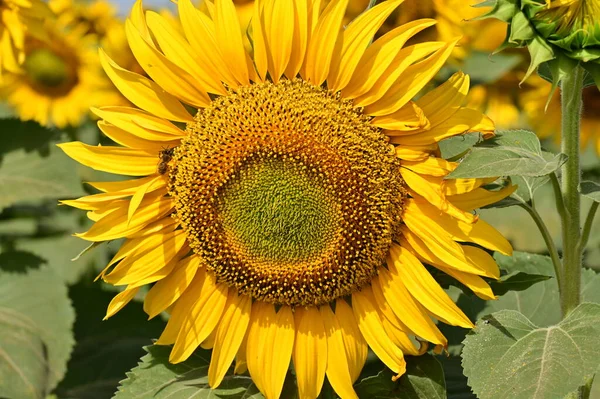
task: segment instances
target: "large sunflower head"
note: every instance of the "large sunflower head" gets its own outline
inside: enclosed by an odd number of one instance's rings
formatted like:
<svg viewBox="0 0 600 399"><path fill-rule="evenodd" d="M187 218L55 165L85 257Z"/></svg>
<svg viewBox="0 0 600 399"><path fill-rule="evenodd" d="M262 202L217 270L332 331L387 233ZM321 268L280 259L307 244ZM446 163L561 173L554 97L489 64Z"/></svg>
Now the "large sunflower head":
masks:
<svg viewBox="0 0 600 399"><path fill-rule="evenodd" d="M64 203L87 211L94 227L78 236L94 242L125 238L125 242L100 276L107 282L125 288L109 305L107 318L121 310L143 285L151 285L143 304L151 318L168 309L171 317L157 345L173 345L170 362L183 362L199 346L213 349L208 375L210 385L217 388L235 358L237 373L247 370L266 398L277 398L292 360L301 397L316 398L326 377L341 398L356 397L352 387L365 362L369 347L398 376L405 371L404 356L424 353L428 341L441 348L448 344L432 319L469 328L472 324L441 288L423 264L444 271L487 300L495 298L484 278L498 278L498 268L485 248L510 254L510 244L471 210L509 195L513 187L491 192L484 188L490 179L443 180L457 165L439 158L438 140L472 131L493 135L494 123L480 112L464 107L470 78L459 72L441 86L413 101L450 56L456 41L404 45L413 35L434 24L431 20L417 20L396 28L371 43L376 32L401 1L384 1L342 28L347 0L333 0L321 11L317 1L256 1L251 25L253 53L246 52L233 1L218 0L204 13L187 0L178 1L181 30L153 11L144 12L138 2L125 26L129 45L148 78L122 68L102 53L101 62L113 82L136 107L109 107L97 109L102 130L120 146L90 146L77 142L60 145L69 156L95 169L142 178L109 183L90 183L102 193Z"/></svg>
<svg viewBox="0 0 600 399"><path fill-rule="evenodd" d="M22 1L14 0L2 0L0 3L0 81L2 78L2 71L17 73L21 72L21 65L24 61L25 55L25 37L28 35L33 35L43 40L42 28L45 21L55 17L45 2L41 0Z"/></svg>
<svg viewBox="0 0 600 399"><path fill-rule="evenodd" d="M44 41L36 35L26 35L24 39L24 60L21 73L6 74L0 93L15 110L19 117L24 120L35 120L44 125L51 124L61 128L70 125L78 125L89 110L90 106L110 103L115 96L111 91L111 84L102 71L96 53L96 40L88 35L84 36L77 30L68 30L58 24L45 24L43 33Z"/></svg>

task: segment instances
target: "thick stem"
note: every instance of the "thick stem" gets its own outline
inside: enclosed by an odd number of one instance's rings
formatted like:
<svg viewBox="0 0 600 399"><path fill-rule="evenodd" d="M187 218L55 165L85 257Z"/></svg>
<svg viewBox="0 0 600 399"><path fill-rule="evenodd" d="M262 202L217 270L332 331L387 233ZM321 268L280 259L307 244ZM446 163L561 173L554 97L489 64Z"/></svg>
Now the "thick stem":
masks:
<svg viewBox="0 0 600 399"><path fill-rule="evenodd" d="M580 182L580 122L582 106L582 94L584 70L578 65L563 79L561 88L562 128L561 150L568 156L568 160L562 167L562 194L565 210L563 230L563 290L561 294L561 308L564 317L580 303L582 256L578 245L581 236L580 219L580 195L578 190Z"/></svg>
<svg viewBox="0 0 600 399"><path fill-rule="evenodd" d="M561 293L563 288L562 283L562 271L560 258L557 249L549 231L543 220L535 208L526 204L520 204L520 206L528 212L536 224L544 240L548 250L551 259L553 264L559 290Z"/></svg>

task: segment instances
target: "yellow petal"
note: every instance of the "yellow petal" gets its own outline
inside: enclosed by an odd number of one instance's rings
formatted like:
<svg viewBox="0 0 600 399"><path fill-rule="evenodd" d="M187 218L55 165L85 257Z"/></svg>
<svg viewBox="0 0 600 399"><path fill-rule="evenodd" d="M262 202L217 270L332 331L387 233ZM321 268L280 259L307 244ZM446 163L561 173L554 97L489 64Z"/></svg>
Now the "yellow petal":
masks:
<svg viewBox="0 0 600 399"><path fill-rule="evenodd" d="M302 398L314 398L318 397L323 384L327 366L327 341L325 333L325 328L319 311L315 306L307 308L299 307L295 309L295 322L296 332L293 355L294 367L296 373L299 396Z"/></svg>
<svg viewBox="0 0 600 399"><path fill-rule="evenodd" d="M171 137L171 141L153 141L140 138L126 130L122 129L104 121L99 121L97 124L101 131L112 140L119 144L130 148L143 150L147 152L158 154L163 148L172 148L178 146L180 143L180 139Z"/></svg>
<svg viewBox="0 0 600 399"><path fill-rule="evenodd" d="M230 290L226 307L218 327L217 327L214 347L208 372L209 384L213 389L218 387L221 383L235 356L239 349L247 330L250 319L250 315L252 302L251 297L244 295L238 295L234 289Z"/></svg>
<svg viewBox="0 0 600 399"><path fill-rule="evenodd" d="M215 0L215 30L217 42L219 46L224 60L227 60L227 66L238 82L242 84L248 84L250 79L248 67L248 61L249 57L245 50L242 39L242 35L235 7L231 0Z"/></svg>
<svg viewBox="0 0 600 399"><path fill-rule="evenodd" d="M432 149L428 146L395 146L395 152L397 157L403 160L414 161L421 161L426 159L430 157L432 152L437 149Z"/></svg>
<svg viewBox="0 0 600 399"><path fill-rule="evenodd" d="M120 207L108 214L99 221L94 224L86 233L76 234L76 236L89 241L107 241L128 236L142 229L150 223L163 217L173 209L173 199L166 197L157 198L153 196L147 196L140 205L138 212L129 220L127 216L128 206Z"/></svg>
<svg viewBox="0 0 600 399"><path fill-rule="evenodd" d="M130 204L128 208L128 220L132 220L131 219L139 207L144 197L149 191L150 187L151 187L155 181L151 180L137 189L130 200ZM157 175L154 179L158 180L161 178ZM164 192L163 195L167 195L167 192Z"/></svg>
<svg viewBox="0 0 600 399"><path fill-rule="evenodd" d="M148 30L145 19L143 5L141 0L136 0L132 7L130 19L135 27L142 35L142 37L150 43L152 43L152 38Z"/></svg>
<svg viewBox="0 0 600 399"><path fill-rule="evenodd" d="M519 186L514 185L512 186L508 186L496 191L489 191L482 188L477 188L470 192L452 196L448 198L454 205L463 210L471 210L495 203L511 195Z"/></svg>
<svg viewBox="0 0 600 399"><path fill-rule="evenodd" d="M434 77L444 64L450 55L457 41L455 41L447 44L428 58L409 67L402 73L401 78L396 81L385 93L380 99L366 107L365 112L370 115L376 116L389 114L394 112L402 107L420 91Z"/></svg>
<svg viewBox="0 0 600 399"><path fill-rule="evenodd" d="M348 360L342 334L342 330L336 316L334 314L329 305L325 305L320 308L321 317L323 321L327 342L327 361L326 374L329 381L335 392L342 398L358 398L352 386L353 382L351 378L348 366Z"/></svg>
<svg viewBox="0 0 600 399"><path fill-rule="evenodd" d="M389 51L395 51L395 56L392 60L388 68L384 70L378 69L371 75L367 75L364 80L365 84L371 88L367 92L354 99L357 106L366 106L378 102L393 87L396 82L404 80L404 73L414 70L414 65L419 65L418 61L444 48L445 42L424 42L400 50L392 49ZM390 112L373 114L375 116L381 116L393 113L391 110Z"/></svg>
<svg viewBox="0 0 600 399"><path fill-rule="evenodd" d="M300 70L305 58L308 40L309 7L308 0L293 0L295 11L293 12L294 20L294 28L290 58L284 74L290 79L294 79Z"/></svg>
<svg viewBox="0 0 600 399"><path fill-rule="evenodd" d="M96 170L125 175L136 176L140 176L149 175L155 173L158 163L158 159L157 155L141 150L127 148L107 146L92 146L84 144L80 142L68 142L70 143L57 144L67 155L82 164L90 167Z"/></svg>
<svg viewBox="0 0 600 399"><path fill-rule="evenodd" d="M106 73L117 88L127 99L140 108L157 116L174 121L183 122L192 122L193 118L179 101L173 96L164 91L158 84L138 74L126 70L118 66L114 61L109 58L103 50L99 50L99 54L101 63Z"/></svg>
<svg viewBox="0 0 600 399"><path fill-rule="evenodd" d="M173 231L179 226L179 222L175 219L171 217L166 217L158 220L154 222L149 224L142 229L134 233L128 235L128 238L135 238L142 237L154 234L158 232L168 233Z"/></svg>
<svg viewBox="0 0 600 399"><path fill-rule="evenodd" d="M421 355L426 352L429 345L421 343L418 349L406 333L392 324L389 320L380 315L383 327L385 332L394 344L400 348L402 352L406 355L411 355L416 356Z"/></svg>
<svg viewBox="0 0 600 399"><path fill-rule="evenodd" d="M157 176L150 176L142 178L129 180L125 180L113 182L88 182L86 183L103 192L126 193L129 195L131 195L140 187L144 185L149 181L156 181L155 186L151 187L154 189L158 189L166 186L166 181L162 175L162 179L155 180Z"/></svg>
<svg viewBox="0 0 600 399"><path fill-rule="evenodd" d="M466 223L473 223L478 220L478 216L461 210L448 201L446 199L441 187L443 180L439 178L427 176L422 176L406 168L401 168L401 175L407 185L419 195L425 199L431 204L441 211L455 218L463 221Z"/></svg>
<svg viewBox="0 0 600 399"><path fill-rule="evenodd" d="M288 64L291 55L294 31L294 16L295 8L293 0L289 1L267 0L264 6L264 17L263 23L266 34L265 38L268 46L271 63L270 74L272 79L276 84L284 72Z"/></svg>
<svg viewBox="0 0 600 399"><path fill-rule="evenodd" d="M446 346L448 341L439 330L435 324L428 315L425 310L410 294L404 285L397 276L382 268L379 276L373 280L373 285L379 284L384 297L399 320L409 329L417 335L426 340L435 344Z"/></svg>
<svg viewBox="0 0 600 399"><path fill-rule="evenodd" d="M115 296L111 301L108 307L107 312L103 320L105 320L111 317L119 311L130 302L137 293L140 287L130 288L126 289Z"/></svg>
<svg viewBox="0 0 600 399"><path fill-rule="evenodd" d="M188 313L183 319L180 330L169 358L170 363L179 363L187 359L192 353L212 332L217 325L223 313L226 304L228 292L227 284L216 284L215 278L209 273L207 273L203 286L198 295L197 301L188 309Z"/></svg>
<svg viewBox="0 0 600 399"><path fill-rule="evenodd" d="M331 0L321 15L309 41L305 62L304 79L317 86L321 85L324 82L328 75L335 46L339 36L341 36L340 31L344 14L349 0Z"/></svg>
<svg viewBox="0 0 600 399"><path fill-rule="evenodd" d="M148 246L143 252L131 254L119 263L112 272L105 276L104 280L114 285L120 285L133 284L164 267L181 251L186 241L186 233L182 230L177 230L168 234L159 233L153 236L147 237Z"/></svg>
<svg viewBox="0 0 600 399"><path fill-rule="evenodd" d="M281 393L286 374L288 370L294 344L295 331L293 314L290 307L282 306L276 315L272 304L267 304L259 311L258 320L258 327L250 328L247 346L247 359L248 369L253 380L258 379L257 386L267 398L278 398ZM254 313L251 318L254 320Z"/></svg>
<svg viewBox="0 0 600 399"><path fill-rule="evenodd" d="M467 328L472 328L475 326L454 303L429 273L420 261L411 253L407 250L397 245L393 244L390 250L390 258L391 262L387 262L390 274L399 276L410 293L417 300L427 309L439 319L448 324L461 326Z"/></svg>
<svg viewBox="0 0 600 399"><path fill-rule="evenodd" d="M192 282L200 265L200 257L193 255L179 261L172 272L167 276L155 284L148 292L144 300L144 311L149 315L149 319L154 317L166 309L178 300Z"/></svg>
<svg viewBox="0 0 600 399"><path fill-rule="evenodd" d="M441 158L431 156L421 161L403 161L401 165L417 173L432 176L440 177L444 177L456 168L457 164L445 160Z"/></svg>
<svg viewBox="0 0 600 399"><path fill-rule="evenodd" d="M423 19L411 22L396 28L384 35L367 48L358 65L348 85L342 91L343 98L356 98L368 92L390 66L394 60L405 58L413 51L419 48L412 46L405 50L402 49L407 40L422 30L435 24L435 20L429 19Z"/></svg>
<svg viewBox="0 0 600 399"><path fill-rule="evenodd" d="M247 345L248 331L246 333L243 339L239 349L236 355L235 360L234 374L242 374L246 372L248 368L247 367L246 353L247 349Z"/></svg>
<svg viewBox="0 0 600 399"><path fill-rule="evenodd" d="M327 79L328 83L328 87L334 91L338 91L344 88L350 80L360 60L376 33L384 22L389 16L404 0L390 0L381 3L361 14L349 24L343 33L340 54L334 54L330 71Z"/></svg>
<svg viewBox="0 0 600 399"><path fill-rule="evenodd" d="M429 129L430 123L421 108L417 106L415 102L411 101L408 104L392 114L388 115L375 117L371 122L372 125L389 130L385 134L389 136L396 135L397 132L412 131L418 129Z"/></svg>
<svg viewBox="0 0 600 399"><path fill-rule="evenodd" d="M353 311L346 301L342 299L336 300L335 315L342 333L346 352L346 356L348 360L348 366L352 382L357 380L366 361L368 350L367 342L365 340L354 317Z"/></svg>
<svg viewBox="0 0 600 399"><path fill-rule="evenodd" d="M471 262L464 251L469 246L462 246L458 243L457 251L450 254L443 252L436 253L434 246L430 246L404 225L401 230L404 239L415 254L426 263L434 265L441 264L461 272L465 272L478 275L482 275L491 278L497 278L497 266L495 273L479 266L479 263ZM404 246L404 241L401 241L401 245Z"/></svg>
<svg viewBox="0 0 600 399"><path fill-rule="evenodd" d="M204 285L207 274L204 268L199 268L196 273L191 283L181 296L174 304L166 327L156 343L159 345L167 345L174 344L179 334L184 319L188 314L191 308L198 299Z"/></svg>
<svg viewBox="0 0 600 399"><path fill-rule="evenodd" d="M211 93L223 95L228 94L221 82L220 75L209 65L212 63L204 58L220 57L212 52L210 55L203 53L196 53L192 47L185 39L179 31L163 17L157 13L149 11L147 15L148 26L155 38L160 48L168 58L190 74L197 82L202 91L207 91ZM182 19L189 18L193 18L193 16L181 16ZM185 7L185 5L180 5L180 7Z"/></svg>
<svg viewBox="0 0 600 399"><path fill-rule="evenodd" d="M432 126L436 126L447 119L462 106L466 99L469 89L470 80L468 75L461 72L455 72L446 82L434 89L428 92L416 101L430 121Z"/></svg>
<svg viewBox="0 0 600 399"><path fill-rule="evenodd" d="M184 33L194 52L203 56L197 57L197 61L212 79L222 80L232 87L238 87L236 79L230 71L223 57L216 39L215 26L214 22L208 16L196 9L190 0L183 0L178 1L179 15Z"/></svg>
<svg viewBox="0 0 600 399"><path fill-rule="evenodd" d="M352 293L352 308L359 328L363 336L373 351L382 362L395 373L397 378L405 372L406 366L402 351L397 347L385 333L381 320L374 304L374 300L370 286L360 291Z"/></svg>
<svg viewBox="0 0 600 399"><path fill-rule="evenodd" d="M90 108L96 115L110 123L139 137L148 140L166 142L182 138L186 133L172 123L162 118L157 117L137 108L118 106L110 106L99 108Z"/></svg>
<svg viewBox="0 0 600 399"><path fill-rule="evenodd" d="M512 247L508 241L495 229L482 219L472 224L462 222L452 218L448 215L442 214L426 202L414 199L407 201L409 205L406 209L405 214L412 213L417 209L429 222L426 224L430 226L436 225L447 234L451 235L453 239L465 242L472 242L480 245L486 248L497 251L508 256L512 255ZM407 211L410 206L411 211Z"/></svg>
<svg viewBox="0 0 600 399"><path fill-rule="evenodd" d="M391 142L395 144L418 145L436 143L446 138L472 132L481 132L484 136L492 134L495 128L494 122L478 110L466 108L461 108L446 120L436 126L424 131L417 131L413 134L406 136L392 137Z"/></svg>
<svg viewBox="0 0 600 399"><path fill-rule="evenodd" d="M139 32L130 21L125 21L128 44L140 65L153 80L162 88L166 91L172 94L180 100L196 107L204 107L210 104L211 101L207 93L199 89L201 85L188 73L145 41Z"/></svg>

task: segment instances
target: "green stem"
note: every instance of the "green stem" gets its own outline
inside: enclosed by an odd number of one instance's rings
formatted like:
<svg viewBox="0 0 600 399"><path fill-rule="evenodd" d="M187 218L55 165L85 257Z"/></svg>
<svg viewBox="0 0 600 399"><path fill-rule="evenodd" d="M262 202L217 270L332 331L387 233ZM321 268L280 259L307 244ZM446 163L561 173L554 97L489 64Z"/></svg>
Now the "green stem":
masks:
<svg viewBox="0 0 600 399"><path fill-rule="evenodd" d="M547 247L553 264L556 277L559 289L562 290L562 276L561 263L559 255L557 249L549 231L543 220L535 208L526 204L522 203L518 205L528 212L536 224L544 240Z"/></svg>
<svg viewBox="0 0 600 399"><path fill-rule="evenodd" d="M555 198L556 208L559 214L561 222L561 226L565 226L567 222L566 219L566 213L562 193L560 183L556 172L550 173L550 178ZM562 263L559 265L560 275L562 276L564 273ZM565 288L559 285L559 292L562 293ZM562 238L564 243L565 238L563 229L562 234L563 232Z"/></svg>
<svg viewBox="0 0 600 399"><path fill-rule="evenodd" d="M580 303L582 256L578 245L581 236L580 221L580 195L578 190L580 182L580 124L582 105L582 94L584 70L578 65L563 79L561 88L562 126L562 133L561 146L562 152L568 156L568 160L562 167L562 182L561 186L565 212L564 223L562 227L563 233L563 290L561 294L561 308L564 317Z"/></svg>
<svg viewBox="0 0 600 399"><path fill-rule="evenodd" d="M585 222L577 249L581 255L585 248L589 238L591 231L592 225L595 215L600 203L596 202L593 202L590 208L587 216Z"/></svg>

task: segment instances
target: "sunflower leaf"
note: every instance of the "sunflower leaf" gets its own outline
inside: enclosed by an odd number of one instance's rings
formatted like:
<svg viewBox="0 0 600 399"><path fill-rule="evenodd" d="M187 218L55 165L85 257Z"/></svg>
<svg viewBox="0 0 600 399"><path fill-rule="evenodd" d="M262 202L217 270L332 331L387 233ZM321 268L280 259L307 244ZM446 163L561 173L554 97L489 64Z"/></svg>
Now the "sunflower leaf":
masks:
<svg viewBox="0 0 600 399"><path fill-rule="evenodd" d="M359 398L398 399L438 399L446 398L446 387L444 377L444 372L441 365L437 359L430 355L426 355L416 357L407 357L407 369L405 374L396 382L392 381L393 373L387 369L374 376L370 376L363 379L355 386L355 390Z"/></svg>
<svg viewBox="0 0 600 399"><path fill-rule="evenodd" d="M47 199L54 199L84 195L80 180L77 174L72 171L76 169L76 163L70 159L54 145L57 141L57 132L44 128L33 122L19 122L13 119L0 120L0 131L10 133L11 139L1 140L0 151L0 210L20 202ZM14 141L12 135L16 135Z"/></svg>
<svg viewBox="0 0 600 399"><path fill-rule="evenodd" d="M457 168L446 177L450 179L463 178L485 178L499 176L544 176L555 171L567 160L567 156L563 154L553 154L542 150L539 140L533 132L523 130L497 131L496 136L475 145L465 157Z"/></svg>
<svg viewBox="0 0 600 399"><path fill-rule="evenodd" d="M500 281L493 281L489 284L495 295L503 295L510 291L522 291L537 283L545 281L553 277L540 274L532 274L521 272L513 272L501 277Z"/></svg>
<svg viewBox="0 0 600 399"><path fill-rule="evenodd" d="M600 348L596 343L600 330L600 304L585 303L580 305L558 324L547 327L538 327L522 314L512 310L504 310L485 317L477 323L476 328L470 332L465 340L462 354L464 371L475 394L481 399L507 397L518 399L522 398L532 399L554 397L563 397L584 384L596 371L600 363Z"/></svg>
<svg viewBox="0 0 600 399"><path fill-rule="evenodd" d="M584 181L580 183L580 188L579 190L582 195L591 199L596 202L600 202L600 184L592 181Z"/></svg>
<svg viewBox="0 0 600 399"><path fill-rule="evenodd" d="M55 392L59 398L96 399L110 398L116 391L120 381L130 369L136 366L140 357L145 354L142 346L152 344L152 338L158 337L166 325L160 316L148 321L140 302L134 300L114 316L107 320L102 320L106 313L106 307L116 293L103 290L101 283L92 283L90 278L70 287L69 295L74 304L77 317L74 327L76 342L65 377L58 386Z"/></svg>
<svg viewBox="0 0 600 399"><path fill-rule="evenodd" d="M0 397L13 398L44 398L58 383L63 377L74 342L71 329L74 319L74 312L67 295L67 288L59 277L49 268L41 268L19 273L0 272Z"/></svg>
<svg viewBox="0 0 600 399"><path fill-rule="evenodd" d="M258 399L263 397L259 392L249 376L228 374L217 389L211 390L208 384L208 371L210 360L210 351L198 349L184 362L177 364L170 364L168 358L172 347L154 345L144 347L147 353L141 360L137 367L127 373L127 379L121 382L119 389L114 398L119 399L167 398L172 399L185 399L193 397L200 399L217 397L231 399Z"/></svg>

